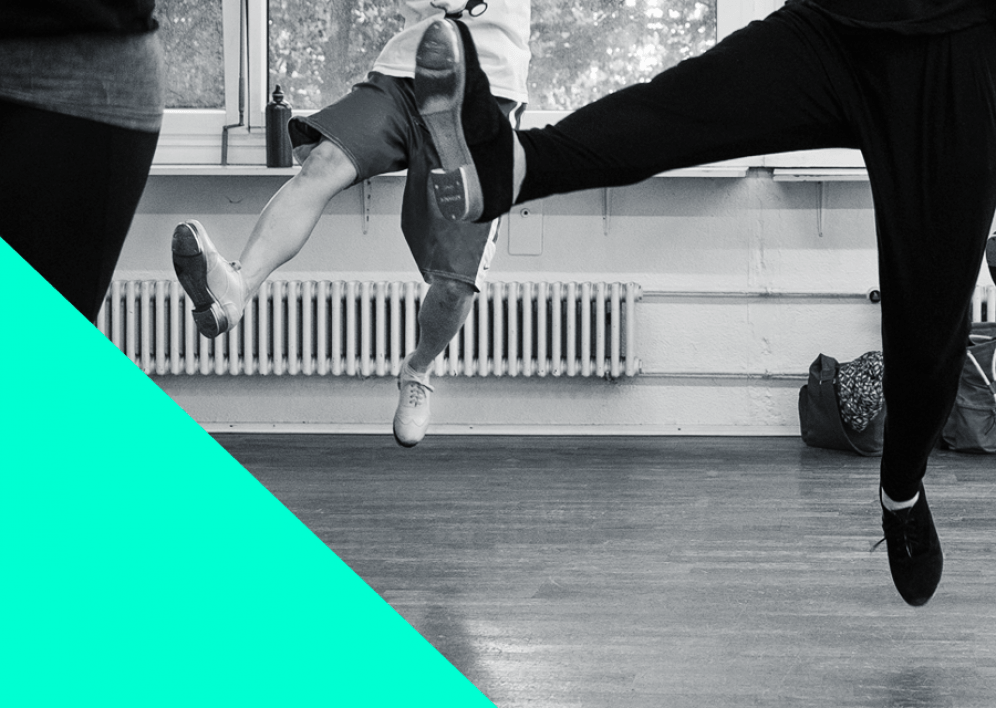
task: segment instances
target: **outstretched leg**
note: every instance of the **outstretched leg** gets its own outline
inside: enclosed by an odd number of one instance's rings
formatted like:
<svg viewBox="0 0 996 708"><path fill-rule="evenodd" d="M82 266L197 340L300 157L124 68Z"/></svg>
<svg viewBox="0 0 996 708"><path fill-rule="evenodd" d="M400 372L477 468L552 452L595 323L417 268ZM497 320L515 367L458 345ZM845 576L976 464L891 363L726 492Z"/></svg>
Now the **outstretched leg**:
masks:
<svg viewBox="0 0 996 708"><path fill-rule="evenodd" d="M357 176L355 167L339 147L329 140L323 140L307 154L300 173L284 184L264 208L240 256L242 272L250 292L254 292L273 271L296 256L309 238L325 207L331 199L355 182Z"/></svg>
<svg viewBox="0 0 996 708"><path fill-rule="evenodd" d="M356 169L342 150L330 141L324 140L310 152L300 171L273 196L260 215L238 261L227 262L211 241L202 225L195 221L184 222L175 228L172 249L174 266L180 281L193 303L195 322L201 335L215 337L235 327L241 319L245 306L264 280L276 269L294 257L308 240L328 201L356 180Z"/></svg>

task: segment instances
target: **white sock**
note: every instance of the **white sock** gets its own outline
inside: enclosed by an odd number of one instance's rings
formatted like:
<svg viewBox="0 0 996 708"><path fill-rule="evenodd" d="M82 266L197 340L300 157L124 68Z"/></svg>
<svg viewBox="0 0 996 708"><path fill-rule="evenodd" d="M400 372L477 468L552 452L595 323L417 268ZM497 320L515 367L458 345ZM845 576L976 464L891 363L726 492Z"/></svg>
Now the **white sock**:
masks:
<svg viewBox="0 0 996 708"><path fill-rule="evenodd" d="M883 506L890 511L894 511L909 508L915 505L918 500L920 495L919 492L911 499L906 501L893 501L883 489L881 489L881 497Z"/></svg>

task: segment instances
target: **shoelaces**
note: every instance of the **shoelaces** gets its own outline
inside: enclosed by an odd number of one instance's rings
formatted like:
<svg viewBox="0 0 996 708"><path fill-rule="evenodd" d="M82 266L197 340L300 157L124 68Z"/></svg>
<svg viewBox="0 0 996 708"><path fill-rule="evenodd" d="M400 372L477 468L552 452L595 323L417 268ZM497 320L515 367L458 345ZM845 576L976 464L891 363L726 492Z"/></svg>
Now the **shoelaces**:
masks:
<svg viewBox="0 0 996 708"><path fill-rule="evenodd" d="M407 387L408 403L413 406L421 405L424 401L426 397L426 391L435 391L431 385L413 379L409 379L404 381L403 385Z"/></svg>
<svg viewBox="0 0 996 708"><path fill-rule="evenodd" d="M920 529L919 525L914 523L913 516L908 510L901 510L897 512L887 511L884 517L883 523L885 536L871 547L871 551L875 550L890 538L902 544L905 548L907 555L912 557L914 553L914 548L918 545Z"/></svg>

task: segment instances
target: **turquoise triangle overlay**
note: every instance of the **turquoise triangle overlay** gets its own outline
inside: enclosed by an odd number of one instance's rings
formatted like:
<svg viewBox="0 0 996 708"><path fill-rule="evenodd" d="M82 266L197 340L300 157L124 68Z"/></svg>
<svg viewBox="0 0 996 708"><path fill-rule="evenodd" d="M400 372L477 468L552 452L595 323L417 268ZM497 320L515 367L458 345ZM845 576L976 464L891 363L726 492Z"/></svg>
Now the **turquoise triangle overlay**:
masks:
<svg viewBox="0 0 996 708"><path fill-rule="evenodd" d="M11 707L263 706L468 707L494 705L421 636L12 250L0 240L2 427L0 515L0 647L0 705Z"/></svg>

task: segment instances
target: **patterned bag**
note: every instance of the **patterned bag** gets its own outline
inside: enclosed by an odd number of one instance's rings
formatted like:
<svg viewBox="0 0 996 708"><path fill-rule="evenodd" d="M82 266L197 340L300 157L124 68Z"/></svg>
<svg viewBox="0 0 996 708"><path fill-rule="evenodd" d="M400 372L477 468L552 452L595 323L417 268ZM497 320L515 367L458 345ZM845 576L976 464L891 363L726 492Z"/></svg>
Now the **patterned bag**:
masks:
<svg viewBox="0 0 996 708"><path fill-rule="evenodd" d="M854 431L859 433L865 430L883 407L884 401L882 382L883 376L883 359L882 352L874 351L865 354L850 362L839 366L838 376L835 382L841 420Z"/></svg>
<svg viewBox="0 0 996 708"><path fill-rule="evenodd" d="M886 411L882 389L882 356L880 352L869 352L851 362L840 364L833 358L821 353L810 366L808 383L800 389L799 414L803 441L809 446L844 450L867 456L880 456L882 452Z"/></svg>
<svg viewBox="0 0 996 708"><path fill-rule="evenodd" d="M942 433L942 442L945 447L960 452L983 453L996 453L996 323L975 323L972 327L968 349L955 404Z"/></svg>

